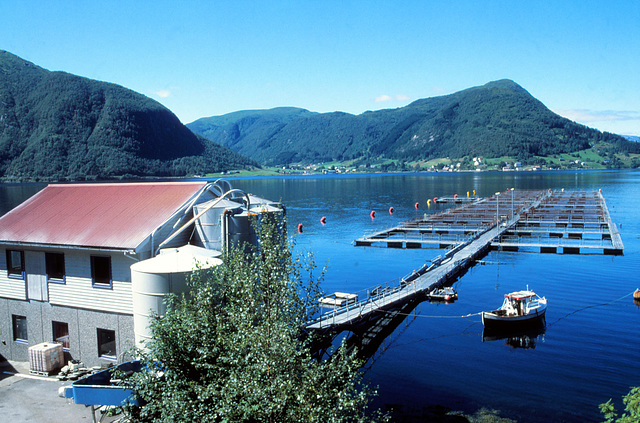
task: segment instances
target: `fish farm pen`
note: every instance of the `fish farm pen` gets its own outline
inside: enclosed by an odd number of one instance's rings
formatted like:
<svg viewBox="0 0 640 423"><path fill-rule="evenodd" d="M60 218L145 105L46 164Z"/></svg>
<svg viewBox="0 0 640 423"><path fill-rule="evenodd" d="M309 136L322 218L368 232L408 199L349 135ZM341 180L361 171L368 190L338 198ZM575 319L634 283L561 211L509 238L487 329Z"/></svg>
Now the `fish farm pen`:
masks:
<svg viewBox="0 0 640 423"><path fill-rule="evenodd" d="M456 207L440 212L407 221L399 225L355 240L355 246L365 246L395 248L450 248L445 255L437 257L392 285L388 284L357 294L337 293L321 298L321 305L330 310L310 321L306 327L311 330L332 331L350 328L367 321L379 311L393 308L419 295L428 294L436 289L451 283L493 249L509 251L529 251L566 254L595 253L622 255L624 247L616 225L612 222L601 191L523 191L511 189L486 198L475 198L461 203L454 201L458 197L447 197Z"/></svg>

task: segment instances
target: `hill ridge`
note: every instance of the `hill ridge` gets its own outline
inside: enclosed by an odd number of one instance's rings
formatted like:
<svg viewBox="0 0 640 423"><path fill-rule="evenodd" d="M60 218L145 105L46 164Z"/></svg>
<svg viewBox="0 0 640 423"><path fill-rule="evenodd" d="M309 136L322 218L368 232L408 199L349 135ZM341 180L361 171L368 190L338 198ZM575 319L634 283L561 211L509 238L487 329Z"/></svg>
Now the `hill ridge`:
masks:
<svg viewBox="0 0 640 423"><path fill-rule="evenodd" d="M340 112L304 114L288 120L268 118L260 111L250 113L250 123L246 120L248 115L239 114L199 119L199 125L187 124L190 129L261 163L268 165L354 159L372 160L391 159L413 161L444 157L480 156L485 157L513 156L525 162L539 155L559 154L583 150L601 142L613 143L619 148L638 153L637 148L618 135L604 133L569 120L554 113L517 83L509 79L501 79L446 95L416 100L404 107L365 112L357 116ZM218 124L207 127L207 119Z"/></svg>
<svg viewBox="0 0 640 423"><path fill-rule="evenodd" d="M49 71L4 50L0 50L0 175L6 179L102 179L123 176L182 176L245 167L256 163L202 137L187 129L171 111L156 101L119 85L85 78L61 71Z"/></svg>

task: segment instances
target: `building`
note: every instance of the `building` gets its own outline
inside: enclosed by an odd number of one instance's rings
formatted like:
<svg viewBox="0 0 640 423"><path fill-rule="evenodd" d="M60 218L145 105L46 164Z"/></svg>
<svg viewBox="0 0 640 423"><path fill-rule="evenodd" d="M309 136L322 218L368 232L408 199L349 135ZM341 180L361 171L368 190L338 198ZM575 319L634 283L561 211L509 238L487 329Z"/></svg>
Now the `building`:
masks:
<svg viewBox="0 0 640 423"><path fill-rule="evenodd" d="M62 342L67 359L79 359L89 367L118 361L133 345L137 333L144 335L147 323L148 311L162 311L162 296L168 292L178 292L185 288L185 275L199 257L203 260L220 255L225 248L246 241L255 243L256 236L250 223L252 217L268 212L284 212L280 205L233 189L227 181L210 182L59 184L48 186L0 218L0 355L10 360L28 361L28 346L51 341ZM132 273L145 285L150 277L163 279L159 293L134 292ZM181 266L172 265L178 258ZM131 270L135 263L139 271ZM156 302L149 305L150 297Z"/></svg>

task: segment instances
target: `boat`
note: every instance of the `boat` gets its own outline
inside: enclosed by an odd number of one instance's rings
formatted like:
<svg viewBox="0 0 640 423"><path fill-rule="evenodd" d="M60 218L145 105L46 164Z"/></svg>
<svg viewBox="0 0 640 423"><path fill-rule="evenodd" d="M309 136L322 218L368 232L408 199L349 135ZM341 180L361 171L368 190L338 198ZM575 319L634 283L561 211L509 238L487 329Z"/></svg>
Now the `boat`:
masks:
<svg viewBox="0 0 640 423"><path fill-rule="evenodd" d="M453 301L458 299L458 295L456 291L451 287L444 287L442 288L437 288L427 294L427 298L431 300L448 301Z"/></svg>
<svg viewBox="0 0 640 423"><path fill-rule="evenodd" d="M486 329L507 329L534 326L543 323L547 306L547 301L545 297L540 297L534 292L528 289L505 294L503 305L497 310L482 312L482 322Z"/></svg>

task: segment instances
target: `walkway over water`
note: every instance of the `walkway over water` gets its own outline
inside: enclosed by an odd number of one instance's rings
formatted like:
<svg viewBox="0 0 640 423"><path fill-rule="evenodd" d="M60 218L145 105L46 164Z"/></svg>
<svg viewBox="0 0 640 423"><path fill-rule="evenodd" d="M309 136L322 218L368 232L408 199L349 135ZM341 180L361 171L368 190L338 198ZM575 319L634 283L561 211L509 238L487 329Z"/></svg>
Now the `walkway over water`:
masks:
<svg viewBox="0 0 640 423"><path fill-rule="evenodd" d="M580 253L581 248L593 251L601 250L605 254L622 254L623 245L616 226L611 220L603 197L600 192L581 192L519 191L511 190L445 211L405 222L399 226L375 233L355 241L355 246L378 246L396 248L419 248L428 244L436 244L441 248L453 246L443 257L437 257L423 267L400 279L395 286L380 286L367 291L362 295L337 293L322 300L324 305L331 305L330 310L308 324L307 329L324 330L334 330L356 326L380 315L378 311L394 307L420 294L426 294L451 282L472 266L492 248L516 251L522 248L539 248L541 252Z"/></svg>

